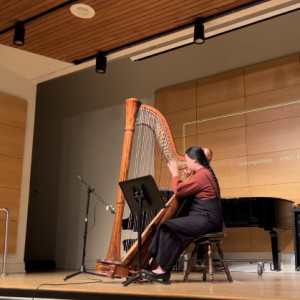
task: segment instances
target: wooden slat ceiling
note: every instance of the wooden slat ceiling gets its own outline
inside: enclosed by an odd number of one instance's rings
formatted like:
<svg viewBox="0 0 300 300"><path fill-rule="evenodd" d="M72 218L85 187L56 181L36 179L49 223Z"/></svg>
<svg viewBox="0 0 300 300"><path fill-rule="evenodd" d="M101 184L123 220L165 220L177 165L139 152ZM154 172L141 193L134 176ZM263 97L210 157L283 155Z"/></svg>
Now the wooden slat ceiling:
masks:
<svg viewBox="0 0 300 300"><path fill-rule="evenodd" d="M113 50L180 27L191 24L198 18L206 19L248 5L261 1L245 0L86 0L82 1L50 0L1 0L0 23L0 43L7 46L16 47L13 43L14 27L17 21L25 22L25 44L19 48L24 50L66 62L72 62L76 60L83 60L88 57L95 56L99 51L108 53ZM92 19L83 19L75 17L70 11L70 6L77 3L87 4L95 10L96 14ZM38 18L34 19L37 15L63 4L68 5ZM32 21L26 22L32 17Z"/></svg>

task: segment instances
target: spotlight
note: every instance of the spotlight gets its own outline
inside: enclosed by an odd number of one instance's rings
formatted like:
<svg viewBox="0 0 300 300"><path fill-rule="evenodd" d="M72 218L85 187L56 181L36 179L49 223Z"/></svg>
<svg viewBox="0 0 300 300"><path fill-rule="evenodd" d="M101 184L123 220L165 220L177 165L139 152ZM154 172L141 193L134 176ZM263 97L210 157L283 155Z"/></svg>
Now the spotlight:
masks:
<svg viewBox="0 0 300 300"><path fill-rule="evenodd" d="M197 20L199 21L196 21L194 29L194 42L198 44L201 44L205 42L204 30L204 26L202 21L201 20Z"/></svg>
<svg viewBox="0 0 300 300"><path fill-rule="evenodd" d="M20 46L24 45L25 30L24 25L22 22L17 22L15 28L14 38L13 41L15 45Z"/></svg>
<svg viewBox="0 0 300 300"><path fill-rule="evenodd" d="M104 74L106 70L107 60L106 56L101 53L99 53L98 55L97 53L96 60L96 72L99 73Z"/></svg>

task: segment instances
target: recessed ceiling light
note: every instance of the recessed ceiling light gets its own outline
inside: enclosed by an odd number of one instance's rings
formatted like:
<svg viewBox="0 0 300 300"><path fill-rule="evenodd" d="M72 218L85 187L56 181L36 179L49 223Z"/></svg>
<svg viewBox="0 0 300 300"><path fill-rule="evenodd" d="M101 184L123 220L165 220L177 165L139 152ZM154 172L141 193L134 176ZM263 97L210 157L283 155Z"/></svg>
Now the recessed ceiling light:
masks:
<svg viewBox="0 0 300 300"><path fill-rule="evenodd" d="M95 10L91 7L89 5L83 4L75 4L70 7L70 9L71 13L77 17L86 19L94 17L95 13Z"/></svg>

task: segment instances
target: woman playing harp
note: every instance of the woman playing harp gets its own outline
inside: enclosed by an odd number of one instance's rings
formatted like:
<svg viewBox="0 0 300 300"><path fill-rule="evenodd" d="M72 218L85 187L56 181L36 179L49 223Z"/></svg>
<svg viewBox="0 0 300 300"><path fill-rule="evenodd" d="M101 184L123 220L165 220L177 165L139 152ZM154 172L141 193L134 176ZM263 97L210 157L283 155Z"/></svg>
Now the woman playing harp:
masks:
<svg viewBox="0 0 300 300"><path fill-rule="evenodd" d="M147 274L157 279L161 279L164 281L168 281L170 277L170 272L181 254L196 236L203 235L208 233L221 231L222 227L222 219L219 199L220 193L218 182L214 173L210 166L205 154L202 148L195 146L188 149L185 156L187 164L187 173L192 175L184 182L179 179L178 167L176 162L172 161L167 164L172 175L172 187L176 196L180 198L187 198L187 202L189 206L187 215L165 221L160 227L156 233L148 250L159 265L154 271L143 271Z"/></svg>
<svg viewBox="0 0 300 300"><path fill-rule="evenodd" d="M185 168L186 164L185 157L177 154L169 127L163 116L155 109L146 105L141 105L139 101L135 99L128 99L126 102L126 123L119 181L124 181L128 179L128 173L133 174L132 177L139 177L145 175L152 174L156 182L159 187L169 187L171 179L166 163L175 161L180 169ZM110 244L107 256L105 260L98 259L96 273L112 277L127 277L129 269L135 269L137 260L137 244L133 245L125 256L121 259L120 254L122 223L125 200L120 188L119 189L114 222ZM176 215L179 207L179 203L176 197L172 197L167 204L167 208L160 211L143 233L142 238L142 266L146 265L151 257L148 248L157 229L162 223ZM135 152L140 157L136 160L139 164L132 169L130 163L131 152L134 144ZM158 169L161 171L166 171L167 176L162 176ZM146 159L150 160L150 164L145 163ZM148 143L152 143L155 147L150 147ZM138 141L133 141L136 137Z"/></svg>

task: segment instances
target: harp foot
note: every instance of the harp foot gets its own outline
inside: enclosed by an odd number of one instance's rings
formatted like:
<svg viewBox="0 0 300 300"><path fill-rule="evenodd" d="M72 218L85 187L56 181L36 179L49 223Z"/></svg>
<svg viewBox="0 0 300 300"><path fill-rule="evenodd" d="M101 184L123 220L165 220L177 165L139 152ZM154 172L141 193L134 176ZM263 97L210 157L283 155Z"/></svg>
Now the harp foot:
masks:
<svg viewBox="0 0 300 300"><path fill-rule="evenodd" d="M118 277L120 278L124 277L128 277L129 273L129 268L125 266L123 266L121 261L98 260L97 263L97 265L95 273L98 274L103 275L107 277L112 278Z"/></svg>

